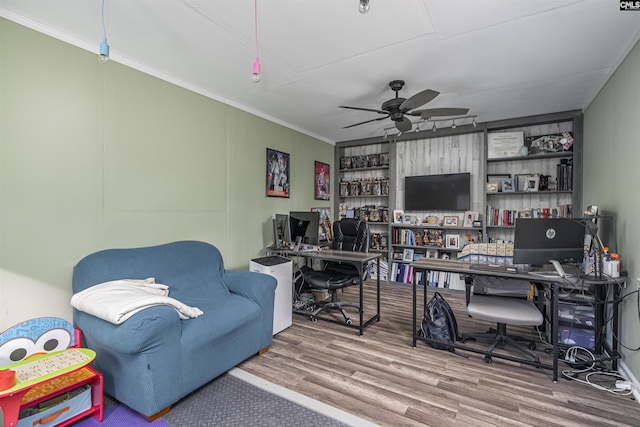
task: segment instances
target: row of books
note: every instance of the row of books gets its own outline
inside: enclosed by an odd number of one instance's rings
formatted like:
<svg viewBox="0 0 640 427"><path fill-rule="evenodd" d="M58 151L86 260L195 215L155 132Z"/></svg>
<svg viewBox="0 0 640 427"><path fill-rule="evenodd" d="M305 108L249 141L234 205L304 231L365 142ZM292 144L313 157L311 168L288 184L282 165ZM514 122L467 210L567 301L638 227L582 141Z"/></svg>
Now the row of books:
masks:
<svg viewBox="0 0 640 427"><path fill-rule="evenodd" d="M566 163L561 163L557 165L557 190L566 190L571 191L573 182L572 181L572 163L568 162Z"/></svg>
<svg viewBox="0 0 640 427"><path fill-rule="evenodd" d="M465 283L460 274L456 273L433 271L428 271L426 272L416 272L416 283L419 285L446 289L463 290L465 289ZM393 262L392 265L390 280L394 282L412 284L413 274L413 267L408 264L397 263Z"/></svg>
<svg viewBox="0 0 640 427"><path fill-rule="evenodd" d="M379 276L381 281L387 281L388 279L388 262L383 260L380 260L380 268L378 272L378 270L375 263L372 264L372 269L371 267L369 276L370 278L375 280Z"/></svg>
<svg viewBox="0 0 640 427"><path fill-rule="evenodd" d="M463 276L457 273L433 271L428 271L423 273L417 273L416 278L417 284L424 286L426 286L446 289L461 290L465 290L465 282Z"/></svg>
<svg viewBox="0 0 640 427"><path fill-rule="evenodd" d="M562 217L564 218L571 217L572 213L572 205L568 204L569 205L560 205L555 208L535 208L520 210L519 211L515 210L496 208L490 205L487 205L487 210L488 226L514 226L517 218L519 217L530 218L551 218Z"/></svg>
<svg viewBox="0 0 640 427"><path fill-rule="evenodd" d="M424 245L435 246L441 246L443 243L443 230L435 229L426 230L422 233L408 229L394 228L392 235L392 244L411 246L420 246Z"/></svg>

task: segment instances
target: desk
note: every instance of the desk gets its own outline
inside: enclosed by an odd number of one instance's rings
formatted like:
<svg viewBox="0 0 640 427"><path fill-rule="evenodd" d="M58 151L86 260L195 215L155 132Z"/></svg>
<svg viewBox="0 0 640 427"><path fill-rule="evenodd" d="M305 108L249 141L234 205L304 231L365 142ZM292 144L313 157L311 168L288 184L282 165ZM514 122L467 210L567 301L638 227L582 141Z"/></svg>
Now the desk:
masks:
<svg viewBox="0 0 640 427"><path fill-rule="evenodd" d="M359 287L359 303L360 307L359 320L359 325L354 326L331 319L318 316L318 319L340 324L351 327L358 327L360 335L363 335L364 328L368 326L375 321L380 321L380 281L379 274L377 278L376 301L377 305L376 314L366 321L364 320L363 289L363 282L362 278L366 267L370 261L377 260L377 267L379 272L380 253L371 253L326 249L318 251L296 251L285 249L272 249L270 250L288 258L302 257L306 259L326 261L332 261L346 263L353 265L357 268L360 276ZM305 314L301 313L296 312L296 314Z"/></svg>
<svg viewBox="0 0 640 427"><path fill-rule="evenodd" d="M415 348L418 339L429 342L427 338L419 336L419 329L417 325L417 288L415 276L416 272L440 271L463 274L470 276L487 276L526 280L532 282L542 284L551 291L551 316L552 322L551 336L553 344L553 351L552 366L521 359L517 359L506 355L492 354L492 356L527 364L541 368L551 369L553 373L553 381L557 383L558 375L558 355L559 351L558 336L558 298L560 286L568 284L566 280L559 277L555 278L546 278L528 273L512 273L501 271L490 271L471 269L469 263L460 261L422 258L409 264L413 267L412 283L413 287L413 347ZM617 357L619 357L619 325L618 312L620 285L626 282L626 278L622 277L617 279L599 280L592 278L580 279L580 284L587 285L595 285L599 287L598 298L601 302L606 300L606 287L613 286L613 298L611 302L613 309L613 329L612 346L607 345L606 340L597 339L596 350L606 349L613 360L613 370L617 369ZM487 355L488 352L457 344L453 346L459 349ZM425 287L424 296L424 306L427 302L427 287Z"/></svg>

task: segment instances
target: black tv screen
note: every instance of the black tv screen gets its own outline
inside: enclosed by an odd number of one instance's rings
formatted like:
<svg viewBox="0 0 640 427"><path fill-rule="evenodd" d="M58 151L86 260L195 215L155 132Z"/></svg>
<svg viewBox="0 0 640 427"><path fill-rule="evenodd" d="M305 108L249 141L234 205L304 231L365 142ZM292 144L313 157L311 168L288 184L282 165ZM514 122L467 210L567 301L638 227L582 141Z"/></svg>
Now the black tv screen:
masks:
<svg viewBox="0 0 640 427"><path fill-rule="evenodd" d="M404 210L409 211L444 210L455 211L465 211L470 209L471 173L456 173L454 174L426 175L422 176L411 176L405 177L405 189Z"/></svg>

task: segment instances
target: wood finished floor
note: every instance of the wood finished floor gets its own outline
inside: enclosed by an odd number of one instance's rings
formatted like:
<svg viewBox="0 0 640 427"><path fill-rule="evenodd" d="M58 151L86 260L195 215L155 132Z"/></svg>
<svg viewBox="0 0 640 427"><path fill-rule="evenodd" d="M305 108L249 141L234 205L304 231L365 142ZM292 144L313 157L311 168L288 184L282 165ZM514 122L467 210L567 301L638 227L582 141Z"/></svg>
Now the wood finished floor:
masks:
<svg viewBox="0 0 640 427"><path fill-rule="evenodd" d="M239 367L262 378L383 426L640 426L640 405L630 397L622 397L562 378L556 385L551 380L551 371L494 358L493 364L486 364L482 355L464 352L465 357L432 348L420 340L416 348L412 348L411 289L392 285L381 285L381 321L368 327L361 338L357 330L324 321L313 322L302 316L294 315L293 326L277 334L268 352L245 361ZM443 294L454 310L461 332L484 331L492 324L470 320L464 308L464 296L459 293ZM375 312L374 297L375 285L369 282L365 286L365 316L369 317ZM351 287L341 294L341 299L357 301L357 287ZM534 330L509 328L512 333L536 335ZM552 358L540 350L541 361L550 362ZM538 343L538 350L544 349L544 344ZM559 369L567 369L562 362ZM418 301L423 297L419 290Z"/></svg>

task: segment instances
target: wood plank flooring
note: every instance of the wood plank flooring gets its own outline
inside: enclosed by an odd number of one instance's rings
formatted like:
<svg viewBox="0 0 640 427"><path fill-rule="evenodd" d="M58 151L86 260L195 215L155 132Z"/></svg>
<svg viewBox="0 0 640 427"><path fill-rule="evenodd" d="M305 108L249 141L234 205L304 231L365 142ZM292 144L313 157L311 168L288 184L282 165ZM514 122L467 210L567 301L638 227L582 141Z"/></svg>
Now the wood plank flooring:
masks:
<svg viewBox="0 0 640 427"><path fill-rule="evenodd" d="M434 349L419 340L416 349L412 348L411 301L411 288L384 284L381 289L381 321L368 327L360 338L358 330L324 321L312 322L306 317L295 315L293 326L277 334L268 352L245 361L239 367L262 378L383 426L640 426L640 405L631 397L619 396L562 378L555 385L551 379L551 371L494 358L492 364L485 363L482 355L466 352L453 353ZM454 292L443 294L454 310L461 332L484 332L491 324L472 320L466 314L463 293ZM368 281L365 285L365 318L375 313L375 284ZM341 299L357 301L358 286L347 289L340 295ZM514 334L538 336L532 328L507 328ZM538 352L542 361L550 363L551 357L543 351L545 345L539 341ZM486 342L474 344L486 349ZM569 368L561 362L560 370ZM422 290L417 299L422 302Z"/></svg>

